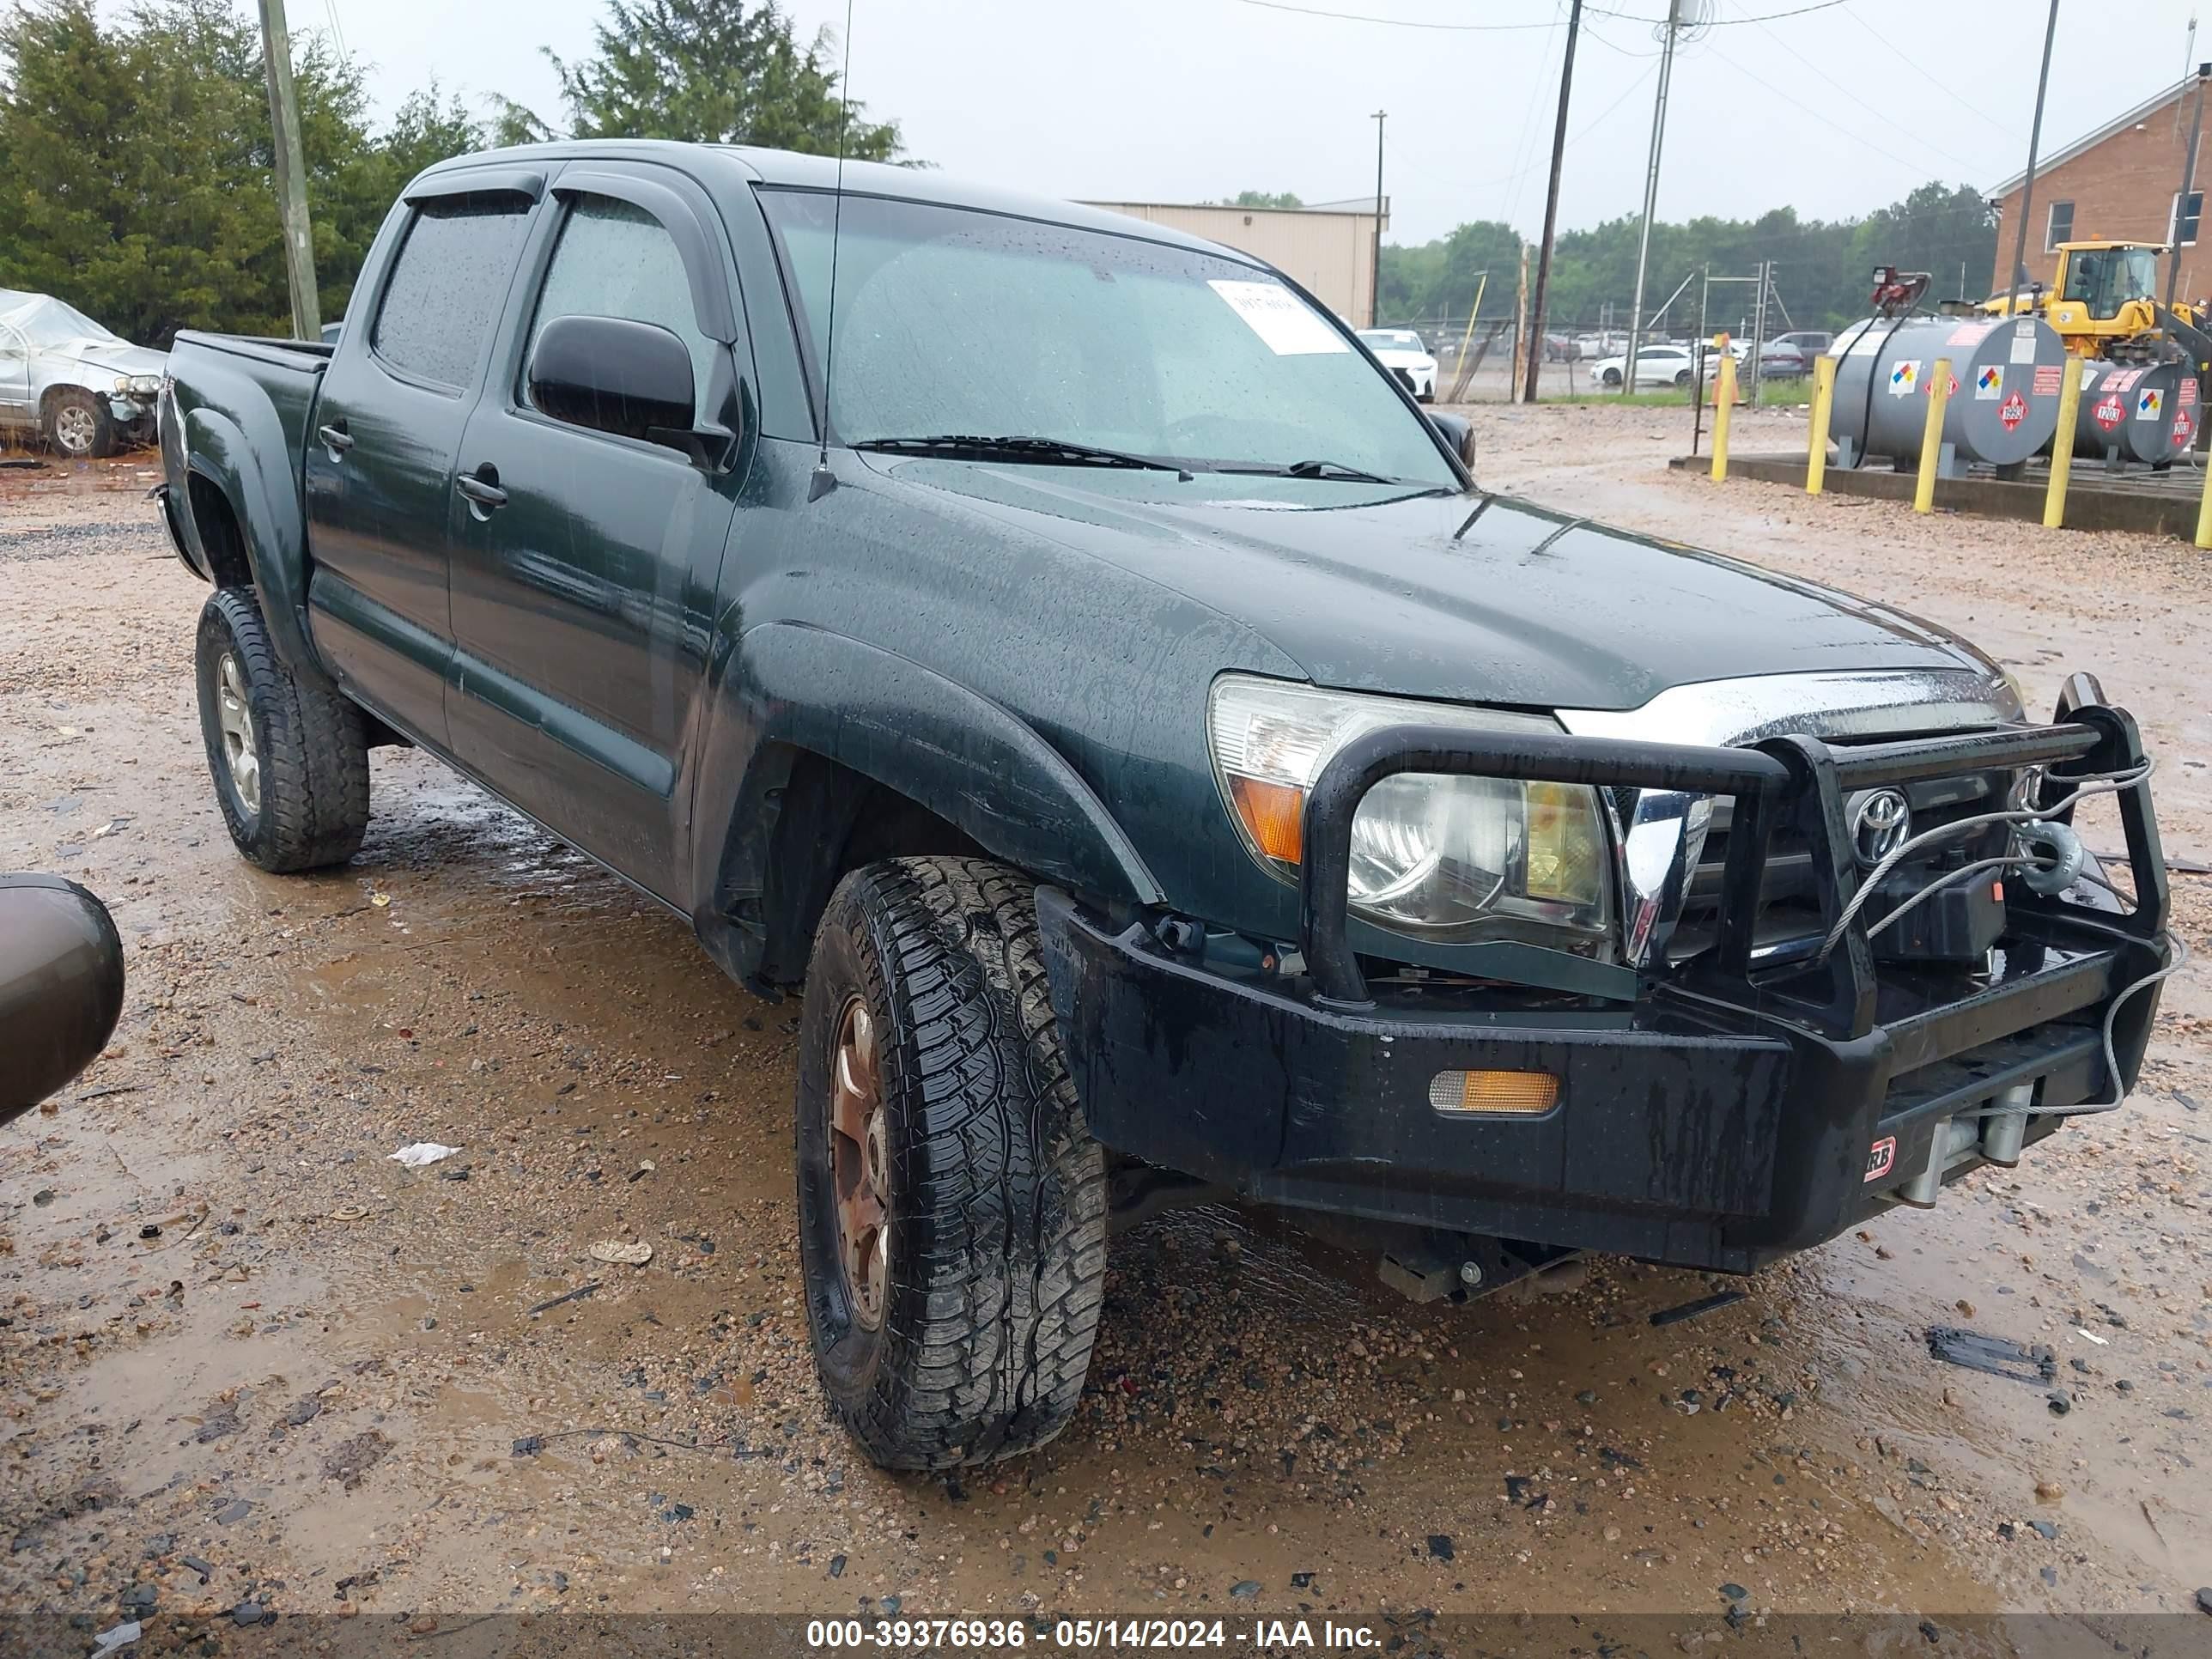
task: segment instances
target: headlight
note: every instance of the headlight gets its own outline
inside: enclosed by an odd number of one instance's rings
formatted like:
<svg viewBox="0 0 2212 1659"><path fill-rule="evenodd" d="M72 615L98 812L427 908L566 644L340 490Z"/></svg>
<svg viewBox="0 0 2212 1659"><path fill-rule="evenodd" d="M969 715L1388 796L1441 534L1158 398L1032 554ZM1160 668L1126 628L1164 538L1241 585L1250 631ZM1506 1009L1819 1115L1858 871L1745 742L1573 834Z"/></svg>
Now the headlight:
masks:
<svg viewBox="0 0 2212 1659"><path fill-rule="evenodd" d="M157 397L162 387L162 377L155 375L140 375L129 378L127 384L130 393L143 398Z"/></svg>
<svg viewBox="0 0 2212 1659"><path fill-rule="evenodd" d="M1349 908L1381 927L1448 942L1537 930L1561 930L1594 942L1609 933L1609 853L1595 793L1585 787L1433 774L1407 774L1384 780L1366 793L1354 817L1351 842ZM1412 723L1462 726L1471 731L1558 732L1547 718L1400 699L1347 695L1253 677L1230 675L1216 679L1209 699L1209 737L1218 784L1245 844L1264 864L1287 875L1299 866L1306 793L1335 751L1353 737L1378 727Z"/></svg>
<svg viewBox="0 0 2212 1659"><path fill-rule="evenodd" d="M119 397L128 395L131 384L131 377L118 375L113 384L113 394Z"/></svg>

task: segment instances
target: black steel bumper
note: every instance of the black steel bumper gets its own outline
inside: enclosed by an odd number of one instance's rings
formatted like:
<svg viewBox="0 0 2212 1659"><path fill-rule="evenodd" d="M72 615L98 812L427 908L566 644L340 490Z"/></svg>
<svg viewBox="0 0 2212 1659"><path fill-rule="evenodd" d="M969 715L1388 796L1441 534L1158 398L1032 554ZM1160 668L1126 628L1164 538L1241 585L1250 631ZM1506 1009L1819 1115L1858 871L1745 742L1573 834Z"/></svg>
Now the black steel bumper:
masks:
<svg viewBox="0 0 2212 1659"><path fill-rule="evenodd" d="M1409 728L1371 733L1334 758L1307 803L1303 919L1305 976L1232 975L1167 947L1141 917L1117 928L1047 888L1037 905L1054 1001L1091 1130L1111 1148L1268 1201L1386 1221L1742 1273L1826 1239L1893 1203L1931 1201L1941 1184L1986 1161L2008 1162L2064 1121L2054 1110L2109 1094L2103 1024L2119 992L2165 964L2166 872L2146 784L2119 798L2138 904L2125 915L2008 887L1998 970L1977 977L1876 965L1857 921L1823 963L1754 967L1748 915L1769 841L1785 824L1813 847L1826 927L1856 889L1843 805L1850 791L1979 769L2046 766L2053 777L2122 769L2141 760L2140 738L2124 712L2090 705L2054 726L1844 748L1797 736L1735 750ZM1345 938L1345 857L1353 811L1374 782L1410 770L1727 793L1735 800L1718 945L1695 962L1644 975L1633 1002L1521 995L1494 988L1370 992ZM1558 1103L1538 1116L1481 1116L1432 1107L1430 1086L1440 1071L1542 1071L1559 1079ZM2123 1081L2133 1083L2157 1002L2154 987L2128 999L2112 1028Z"/></svg>

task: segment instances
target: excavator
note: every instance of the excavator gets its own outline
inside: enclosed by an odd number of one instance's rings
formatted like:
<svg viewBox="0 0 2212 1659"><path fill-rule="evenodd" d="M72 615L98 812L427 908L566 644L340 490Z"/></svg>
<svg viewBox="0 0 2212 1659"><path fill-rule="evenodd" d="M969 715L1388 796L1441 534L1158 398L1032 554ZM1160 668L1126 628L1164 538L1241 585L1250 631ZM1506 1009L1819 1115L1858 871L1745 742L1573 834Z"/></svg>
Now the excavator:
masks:
<svg viewBox="0 0 2212 1659"><path fill-rule="evenodd" d="M1998 317L2039 313L2075 356L2122 362L2148 362L2168 357L2175 349L2203 370L2212 368L2212 309L2180 302L2169 309L2157 298L2157 258L2169 250L2163 245L2099 240L2061 243L2055 279L2048 288L2037 283L1990 297L1978 308L1984 313Z"/></svg>

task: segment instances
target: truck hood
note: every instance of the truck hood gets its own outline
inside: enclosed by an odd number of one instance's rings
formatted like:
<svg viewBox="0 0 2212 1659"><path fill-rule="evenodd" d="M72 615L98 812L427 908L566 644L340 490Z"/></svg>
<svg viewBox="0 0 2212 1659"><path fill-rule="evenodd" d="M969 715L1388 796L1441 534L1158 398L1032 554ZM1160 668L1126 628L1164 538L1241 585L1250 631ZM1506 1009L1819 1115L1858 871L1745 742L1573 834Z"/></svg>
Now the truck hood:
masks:
<svg viewBox="0 0 2212 1659"><path fill-rule="evenodd" d="M1164 475L871 458L871 465L902 483L957 497L975 509L1182 593L1261 635L1322 686L1538 708L1630 709L1680 684L1767 675L1968 669L1994 676L1996 667L1953 635L1907 614L1686 546L1601 526L1510 498L1478 495L1383 496L1373 487L1310 482L1292 498L1267 479L1237 499L1242 482L1208 473L1182 485Z"/></svg>

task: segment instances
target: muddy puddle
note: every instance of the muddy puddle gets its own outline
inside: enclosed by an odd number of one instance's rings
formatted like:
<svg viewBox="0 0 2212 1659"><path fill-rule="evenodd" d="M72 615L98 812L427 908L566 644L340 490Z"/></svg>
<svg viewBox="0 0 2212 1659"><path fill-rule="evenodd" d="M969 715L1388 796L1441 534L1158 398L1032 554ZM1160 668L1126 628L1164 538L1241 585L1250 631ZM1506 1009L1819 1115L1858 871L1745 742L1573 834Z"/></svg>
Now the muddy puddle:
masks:
<svg viewBox="0 0 2212 1659"><path fill-rule="evenodd" d="M811 1379L794 1258L789 1121L795 1002L763 1003L728 983L675 921L418 755L379 751L370 841L347 870L302 880L263 877L233 857L208 796L190 701L189 628L200 594L143 518L62 558L1 562L0 718L15 764L0 784L0 861L76 875L112 902L131 950L131 995L114 1048L49 1114L0 1131L1 1601L109 1623L142 1585L179 1620L255 1600L281 1612L1430 1609L1470 1612L2180 1610L2212 1573L2212 1519L2197 1474L2207 1409L2204 1060L2200 1033L2169 1032L2135 1110L2069 1133L2045 1154L1742 1284L1746 1299L1673 1325L1650 1319L1730 1283L1603 1260L1572 1294L1415 1309L1374 1281L1371 1267L1272 1217L1222 1206L1160 1217L1117 1241L1090 1392L1067 1434L1033 1457L944 1479L874 1471L827 1422ZM2054 1351L2059 1392L1942 1364L1927 1349L1930 1324L1962 1325ZM416 1139L461 1149L417 1171L387 1156ZM641 1267L594 1261L600 1241L650 1244Z"/></svg>

